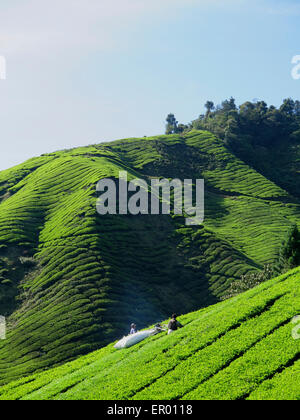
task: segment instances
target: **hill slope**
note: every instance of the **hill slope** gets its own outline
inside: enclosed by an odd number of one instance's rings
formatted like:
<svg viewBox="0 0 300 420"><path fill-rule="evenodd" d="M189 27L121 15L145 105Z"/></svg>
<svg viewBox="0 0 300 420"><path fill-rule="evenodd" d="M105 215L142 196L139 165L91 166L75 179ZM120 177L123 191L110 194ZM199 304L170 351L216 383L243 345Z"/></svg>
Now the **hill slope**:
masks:
<svg viewBox="0 0 300 420"><path fill-rule="evenodd" d="M292 330L296 327L292 322L293 317L300 314L300 268L285 275L263 284L252 290L227 301L181 317L180 321L185 324L184 328L169 336L162 333L128 349L118 351L113 348L113 344L94 353L55 369L23 379L0 388L0 399L174 399L300 399L300 340L295 340L292 336Z"/></svg>
<svg viewBox="0 0 300 420"><path fill-rule="evenodd" d="M276 261L281 240L293 222L300 223L300 206L297 199L235 157L218 138L207 132L193 131L183 136L176 135L126 140L49 154L0 173L0 314L8 316L8 331L7 340L0 342L0 383L3 384L37 370L49 368L94 350L110 342L127 330L128 324L134 320L142 327L165 318L172 312L186 313L214 303L224 296L232 281L249 271L260 269L264 264ZM142 177L149 181L154 176L177 178L206 178L205 226L186 227L183 219L170 216L118 216L100 217L96 211L96 183L103 177L118 177L119 170L127 170L130 177Z"/></svg>

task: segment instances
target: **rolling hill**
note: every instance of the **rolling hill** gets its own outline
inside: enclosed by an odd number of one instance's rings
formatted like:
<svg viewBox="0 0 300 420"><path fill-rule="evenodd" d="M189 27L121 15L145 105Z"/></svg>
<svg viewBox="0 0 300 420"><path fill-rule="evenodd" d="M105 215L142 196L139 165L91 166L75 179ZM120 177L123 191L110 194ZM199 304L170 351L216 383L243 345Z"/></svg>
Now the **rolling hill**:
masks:
<svg viewBox="0 0 300 420"><path fill-rule="evenodd" d="M47 154L0 173L0 314L8 317L8 339L0 342L0 385L38 371L51 368L107 345L126 330L130 322L135 321L140 328L166 318L173 312L188 313L215 303L224 297L231 283L247 272L257 270L276 261L281 241L292 223L300 223L300 203L299 198L248 166L225 147L223 142L208 132L195 130L186 134L124 140ZM96 211L96 183L104 177L117 178L120 170L127 170L131 178L140 177L149 181L153 177L206 179L204 226L186 227L183 218L171 216L99 216Z"/></svg>
<svg viewBox="0 0 300 420"><path fill-rule="evenodd" d="M300 339L293 338L293 330L296 326L292 321L300 312L300 267L236 297L201 310L183 316L179 319L185 326L171 335L163 333L146 340L131 348L122 350L115 350L112 343L107 347L54 369L25 378L0 388L0 400L16 399L21 400L99 400L130 399L145 400L204 399L231 400L276 400L281 399L300 400Z"/></svg>

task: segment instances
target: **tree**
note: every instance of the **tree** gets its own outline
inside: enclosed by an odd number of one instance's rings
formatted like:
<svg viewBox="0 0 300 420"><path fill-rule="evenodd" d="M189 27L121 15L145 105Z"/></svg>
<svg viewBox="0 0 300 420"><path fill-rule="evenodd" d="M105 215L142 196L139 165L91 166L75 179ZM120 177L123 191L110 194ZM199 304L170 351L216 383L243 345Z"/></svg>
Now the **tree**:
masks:
<svg viewBox="0 0 300 420"><path fill-rule="evenodd" d="M294 110L295 116L299 118L300 116L300 101L298 100L296 100L295 103Z"/></svg>
<svg viewBox="0 0 300 420"><path fill-rule="evenodd" d="M206 110L207 108L206 117L208 117L214 109L215 108L214 104L215 103L211 101L207 101L205 105Z"/></svg>
<svg viewBox="0 0 300 420"><path fill-rule="evenodd" d="M297 225L293 225L288 232L286 237L282 244L279 254L279 268L278 266L280 272L287 271L293 268L300 266L300 233Z"/></svg>
<svg viewBox="0 0 300 420"><path fill-rule="evenodd" d="M280 112L284 113L291 116L294 114L295 110L295 102L290 98L286 99L285 99L279 110L280 110Z"/></svg>
<svg viewBox="0 0 300 420"><path fill-rule="evenodd" d="M235 103L235 99L232 97L228 100L226 100L222 102L222 111L225 112L229 112L233 110L236 110L237 108Z"/></svg>
<svg viewBox="0 0 300 420"><path fill-rule="evenodd" d="M184 124L179 124L177 127L177 131L175 132L180 133L182 133L187 130L188 130L188 126Z"/></svg>
<svg viewBox="0 0 300 420"><path fill-rule="evenodd" d="M235 114L233 110L232 113L228 119L227 124L224 131L225 134L224 139L225 144L226 144L230 147L235 147L237 144L239 140L238 139L239 132L238 119L236 114Z"/></svg>
<svg viewBox="0 0 300 420"><path fill-rule="evenodd" d="M175 117L174 114L170 114L167 116L166 123L167 121L166 129L166 133L167 135L177 133L178 131L178 122Z"/></svg>
<svg viewBox="0 0 300 420"><path fill-rule="evenodd" d="M265 115L266 114L268 110L268 106L266 102L264 101L259 101L258 103L257 101L256 107L259 112L261 115Z"/></svg>

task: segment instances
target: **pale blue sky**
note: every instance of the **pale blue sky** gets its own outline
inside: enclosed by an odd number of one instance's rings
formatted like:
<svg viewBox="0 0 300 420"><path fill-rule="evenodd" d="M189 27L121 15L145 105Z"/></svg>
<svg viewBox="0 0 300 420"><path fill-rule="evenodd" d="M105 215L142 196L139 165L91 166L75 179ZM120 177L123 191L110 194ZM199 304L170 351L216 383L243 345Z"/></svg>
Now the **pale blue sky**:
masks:
<svg viewBox="0 0 300 420"><path fill-rule="evenodd" d="M209 99L218 103L232 95L239 103L256 98L277 105L286 97L300 98L300 81L291 78L292 56L300 54L300 1L282 0L51 0L2 0L0 7L0 55L5 56L7 63L7 80L0 80L0 127L1 141L0 170L22 162L30 157L56 150L121 138L160 134L164 131L164 119L169 112L173 112L179 121L186 123L195 118L202 112L204 103Z"/></svg>

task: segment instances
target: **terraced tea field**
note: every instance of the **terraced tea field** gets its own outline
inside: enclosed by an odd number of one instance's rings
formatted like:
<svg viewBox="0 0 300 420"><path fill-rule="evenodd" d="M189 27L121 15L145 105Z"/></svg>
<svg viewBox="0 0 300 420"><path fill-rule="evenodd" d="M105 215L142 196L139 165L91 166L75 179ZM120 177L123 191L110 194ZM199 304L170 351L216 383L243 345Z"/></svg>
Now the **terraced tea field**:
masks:
<svg viewBox="0 0 300 420"><path fill-rule="evenodd" d="M0 384L73 360L106 345L125 332L132 321L138 322L139 329L166 318L173 312L188 313L218 302L224 296L231 283L247 272L261 269L264 264L276 262L281 241L292 223L300 223L300 205L298 199L242 162L229 152L221 141L208 132L193 131L183 136L176 135L124 140L58 152L31 159L23 164L0 173L0 314L8 317L8 339L0 342ZM127 170L130 178L141 177L149 181L152 177L185 178L204 178L206 183L205 221L203 226L186 227L183 218L168 216L99 216L96 211L96 183L104 177L117 178L120 170ZM193 314L183 320L193 319ZM110 348L101 350L105 354Z"/></svg>
<svg viewBox="0 0 300 420"><path fill-rule="evenodd" d="M180 322L184 324L184 328L169 335L162 333L128 349L115 350L112 344L100 350L54 369L24 378L0 388L0 399L45 400L67 400L78 399L91 400L136 399L140 400L155 399L171 400L178 399L186 400L193 399L287 399L300 400L300 340L295 340L292 336L295 325L292 320L300 311L300 268L267 282L235 298L180 317Z"/></svg>

